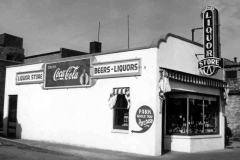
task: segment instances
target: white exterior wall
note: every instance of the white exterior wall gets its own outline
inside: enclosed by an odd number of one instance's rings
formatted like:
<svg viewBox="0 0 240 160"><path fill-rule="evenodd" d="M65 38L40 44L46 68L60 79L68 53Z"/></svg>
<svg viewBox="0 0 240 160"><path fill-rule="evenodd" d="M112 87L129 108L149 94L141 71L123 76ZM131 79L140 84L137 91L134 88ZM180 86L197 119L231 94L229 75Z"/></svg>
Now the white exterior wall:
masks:
<svg viewBox="0 0 240 160"><path fill-rule="evenodd" d="M6 75L5 103L4 108L4 134L7 134L8 99L8 95L18 95L18 107L17 112L18 126L17 130L19 138L33 140L46 141L97 148L111 150L137 153L147 155L159 155L161 152L161 148L157 148L162 146L155 143L155 138L159 136L155 134L155 130L159 130L157 125L160 123L159 110L157 106L158 93L157 88L158 84L157 49L152 48L150 49L138 50L126 52L110 54L95 56L98 62L115 61L138 58L141 58L142 66L141 76L135 77L126 77L114 78L98 79L95 85L89 88L54 89L42 90L42 84L38 84L16 85L15 79L17 72L23 72L36 70L40 70L43 64L37 64L7 68ZM121 133L112 133L113 123L113 110L108 107L108 99L112 89L118 87L130 87L131 107L129 111L129 131L127 134ZM131 130L141 130L136 121L136 110L143 105L146 105L152 108L154 115L154 122L150 129L144 133L132 133ZM162 142L158 139L157 143Z"/></svg>
<svg viewBox="0 0 240 160"><path fill-rule="evenodd" d="M223 149L221 146L222 146L222 144L221 140L222 136L220 135L210 135L206 136L165 136L165 149L170 150L182 152L187 152L192 153L197 152L214 150Z"/></svg>
<svg viewBox="0 0 240 160"><path fill-rule="evenodd" d="M203 55L197 55L197 56L194 54L203 54L203 48L193 44L187 42L180 39L169 36L166 43L164 42L160 43L160 45L158 51L158 65L166 68L184 72L197 75L201 75L200 74L198 67L198 61L204 58ZM223 80L223 71L221 68L216 75L212 76L211 77L211 78Z"/></svg>
<svg viewBox="0 0 240 160"><path fill-rule="evenodd" d="M195 54L202 54L203 52L203 48L193 44L187 42L180 39L169 36L166 40L166 42L161 42L159 46L157 59L158 67L161 67L175 70L197 75L201 75L198 68L198 60ZM220 131L219 129L220 134L215 136L210 135L198 136L176 136L174 135L170 136L166 136L166 133L164 133L164 148L168 150L178 151L185 152L193 152L215 150L224 148L224 126L223 107L220 103L220 115L219 113L220 121ZM217 95L220 95L220 88L215 88L205 87L189 84L180 81L178 86L174 85L177 89L198 93ZM223 73L220 69L216 75L211 77L212 78L223 80ZM200 60L204 57L202 56L198 56L199 60Z"/></svg>

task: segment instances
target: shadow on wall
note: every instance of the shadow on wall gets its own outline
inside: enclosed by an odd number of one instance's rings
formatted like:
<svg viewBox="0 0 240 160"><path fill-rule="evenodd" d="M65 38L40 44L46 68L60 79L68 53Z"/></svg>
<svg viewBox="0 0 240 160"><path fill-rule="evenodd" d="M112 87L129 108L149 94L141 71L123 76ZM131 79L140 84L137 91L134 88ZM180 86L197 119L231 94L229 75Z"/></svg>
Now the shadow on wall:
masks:
<svg viewBox="0 0 240 160"><path fill-rule="evenodd" d="M229 127L228 125L227 118L225 115L225 146L228 146L230 142L229 143L229 139L233 136L232 131Z"/></svg>
<svg viewBox="0 0 240 160"><path fill-rule="evenodd" d="M17 121L16 132L16 137L17 139L21 139L22 137L22 128L21 124Z"/></svg>
<svg viewBox="0 0 240 160"><path fill-rule="evenodd" d="M229 145L230 141L229 143L229 140L232 136L232 132L230 128L227 126L225 128L225 146Z"/></svg>
<svg viewBox="0 0 240 160"><path fill-rule="evenodd" d="M171 149L171 144L173 140L172 141L172 136L168 137L165 137L164 135L164 142L163 149L163 153L161 154L166 154L171 151L172 147Z"/></svg>
<svg viewBox="0 0 240 160"><path fill-rule="evenodd" d="M3 120L3 131L4 131L2 136L4 137L11 138L21 139L22 137L22 128L21 124L17 121L16 123L12 122L9 123L8 121L8 117L5 117Z"/></svg>

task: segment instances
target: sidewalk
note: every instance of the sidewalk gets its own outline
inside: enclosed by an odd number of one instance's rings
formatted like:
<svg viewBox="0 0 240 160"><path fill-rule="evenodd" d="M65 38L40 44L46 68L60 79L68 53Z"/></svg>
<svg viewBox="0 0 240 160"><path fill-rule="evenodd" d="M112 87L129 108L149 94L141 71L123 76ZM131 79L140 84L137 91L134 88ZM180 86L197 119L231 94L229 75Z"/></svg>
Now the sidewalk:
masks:
<svg viewBox="0 0 240 160"><path fill-rule="evenodd" d="M67 145L63 144L52 143L48 142L38 141L19 139L9 139L2 137L0 137L0 142L2 141L6 141L19 144L20 145L26 145L31 147L35 147L41 149L46 150L49 152L53 152L59 154L64 154L85 159L94 160L94 159L111 160L156 160L158 159L171 160L175 159L179 160L183 160L187 159L190 160L194 160L199 159L197 160L206 159L218 159L223 160L227 158L234 159L239 159L240 155L240 142L236 141L232 142L230 146L229 146L225 149L221 150L204 152L196 153L186 153L174 152L172 151L167 153L162 156L147 156L122 152L113 151L97 149L93 148L88 148L84 147Z"/></svg>
<svg viewBox="0 0 240 160"><path fill-rule="evenodd" d="M31 147L35 147L41 149L57 154L70 155L76 157L92 160L96 159L109 160L138 160L138 159L142 160L146 160L153 159L151 158L157 159L157 157L147 156L122 152L113 151L97 149L95 148L89 148L77 146L68 145L55 143L46 142L42 141L38 141L21 139L10 139L3 137L0 136L0 142L5 141L21 145L26 145Z"/></svg>

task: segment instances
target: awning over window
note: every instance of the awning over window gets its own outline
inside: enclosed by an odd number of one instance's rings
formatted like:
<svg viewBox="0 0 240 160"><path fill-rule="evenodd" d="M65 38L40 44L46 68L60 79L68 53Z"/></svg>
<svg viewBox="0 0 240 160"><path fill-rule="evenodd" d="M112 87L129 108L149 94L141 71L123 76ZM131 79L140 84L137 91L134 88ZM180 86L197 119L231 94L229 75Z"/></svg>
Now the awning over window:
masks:
<svg viewBox="0 0 240 160"><path fill-rule="evenodd" d="M178 71L165 68L159 68L165 70L167 74L166 74L169 79L172 79L184 82L191 83L199 85L201 85L215 87L220 87L222 88L227 86L227 83L220 80L210 78L196 75L191 74Z"/></svg>
<svg viewBox="0 0 240 160"><path fill-rule="evenodd" d="M122 88L113 88L112 93L111 91L110 96L108 102L110 108L114 108L113 107L115 104L117 100L117 95L121 94L122 95L124 94L126 99L128 103L127 109L128 108L129 110L130 106L130 88L128 87L124 87Z"/></svg>

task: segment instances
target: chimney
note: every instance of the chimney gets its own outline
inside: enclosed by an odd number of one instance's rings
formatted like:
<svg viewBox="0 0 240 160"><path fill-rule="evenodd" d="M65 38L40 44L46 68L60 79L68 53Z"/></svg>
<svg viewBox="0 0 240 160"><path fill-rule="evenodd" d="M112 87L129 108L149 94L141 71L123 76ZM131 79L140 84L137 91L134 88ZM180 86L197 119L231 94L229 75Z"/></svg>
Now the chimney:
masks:
<svg viewBox="0 0 240 160"><path fill-rule="evenodd" d="M237 62L237 57L234 57L234 62L238 63Z"/></svg>
<svg viewBox="0 0 240 160"><path fill-rule="evenodd" d="M101 42L93 41L94 42L90 42L90 54L95 53L100 53L101 52L101 48L102 44Z"/></svg>

